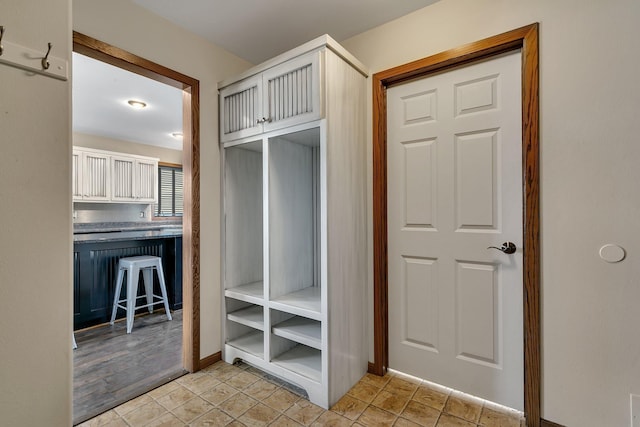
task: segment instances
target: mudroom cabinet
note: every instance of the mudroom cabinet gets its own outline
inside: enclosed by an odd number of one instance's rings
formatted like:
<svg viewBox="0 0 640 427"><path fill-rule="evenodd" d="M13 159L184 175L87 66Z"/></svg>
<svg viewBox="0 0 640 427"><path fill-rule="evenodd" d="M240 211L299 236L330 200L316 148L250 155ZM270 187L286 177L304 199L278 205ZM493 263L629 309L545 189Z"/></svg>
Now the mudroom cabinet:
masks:
<svg viewBox="0 0 640 427"><path fill-rule="evenodd" d="M323 36L220 84L220 135L223 146L224 201L223 206L223 359L230 363L240 359L306 390L312 402L326 408L335 403L366 373L368 358L366 323L366 151L365 142L366 68L329 36Z"/></svg>

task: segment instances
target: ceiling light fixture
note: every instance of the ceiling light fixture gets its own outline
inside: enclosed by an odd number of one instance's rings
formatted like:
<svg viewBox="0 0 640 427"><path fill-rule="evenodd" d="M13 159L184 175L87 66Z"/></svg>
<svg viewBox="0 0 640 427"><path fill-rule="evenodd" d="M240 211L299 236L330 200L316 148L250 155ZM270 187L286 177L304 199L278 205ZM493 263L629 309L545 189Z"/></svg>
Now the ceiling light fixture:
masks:
<svg viewBox="0 0 640 427"><path fill-rule="evenodd" d="M142 109L148 106L147 105L145 102L144 102L136 100L128 100L127 102L132 108L137 109Z"/></svg>
<svg viewBox="0 0 640 427"><path fill-rule="evenodd" d="M171 136L177 139L182 139L183 137L183 133L181 132L175 132L171 133Z"/></svg>

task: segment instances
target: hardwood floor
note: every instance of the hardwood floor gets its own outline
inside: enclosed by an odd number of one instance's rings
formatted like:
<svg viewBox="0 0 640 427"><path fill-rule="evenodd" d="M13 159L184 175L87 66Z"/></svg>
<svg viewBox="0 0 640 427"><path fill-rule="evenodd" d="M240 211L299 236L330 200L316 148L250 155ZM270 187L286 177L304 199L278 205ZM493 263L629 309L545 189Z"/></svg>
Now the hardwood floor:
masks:
<svg viewBox="0 0 640 427"><path fill-rule="evenodd" d="M78 346L74 352L73 413L74 425L93 417L185 374L182 362L182 309L172 312L173 320L168 321L163 311L136 317L131 335L126 333L126 325L124 321L118 321L112 326L107 324L74 333Z"/></svg>

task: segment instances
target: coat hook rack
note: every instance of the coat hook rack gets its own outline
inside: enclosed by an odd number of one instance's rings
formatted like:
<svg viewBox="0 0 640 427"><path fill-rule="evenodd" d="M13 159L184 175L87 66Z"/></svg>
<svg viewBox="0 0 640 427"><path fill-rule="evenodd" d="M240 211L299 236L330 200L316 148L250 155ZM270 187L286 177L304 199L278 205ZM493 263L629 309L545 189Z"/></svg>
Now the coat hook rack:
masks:
<svg viewBox="0 0 640 427"><path fill-rule="evenodd" d="M42 58L41 64L43 69L46 70L48 70L50 66L50 64L48 60L48 57L51 51L52 47L52 43L50 41L48 44L48 49L46 54L44 58Z"/></svg>
<svg viewBox="0 0 640 427"><path fill-rule="evenodd" d="M41 51L33 49L10 42L4 39L5 27L0 25L0 64L2 64L21 69L27 71L31 75L37 74L65 81L68 79L68 60L64 58L59 58L51 55L53 43L49 42L47 51L43 58Z"/></svg>

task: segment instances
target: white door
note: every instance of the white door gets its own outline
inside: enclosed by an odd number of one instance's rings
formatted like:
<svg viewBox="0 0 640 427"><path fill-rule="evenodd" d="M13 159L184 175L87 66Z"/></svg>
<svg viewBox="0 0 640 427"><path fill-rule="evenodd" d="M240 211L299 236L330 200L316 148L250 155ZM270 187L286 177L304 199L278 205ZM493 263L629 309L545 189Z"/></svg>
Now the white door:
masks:
<svg viewBox="0 0 640 427"><path fill-rule="evenodd" d="M523 298L522 244L521 56L518 52L390 88L388 92L388 212L389 300L389 367L517 409L523 410ZM503 242L513 242L517 249L512 255L488 246L502 247Z"/></svg>

